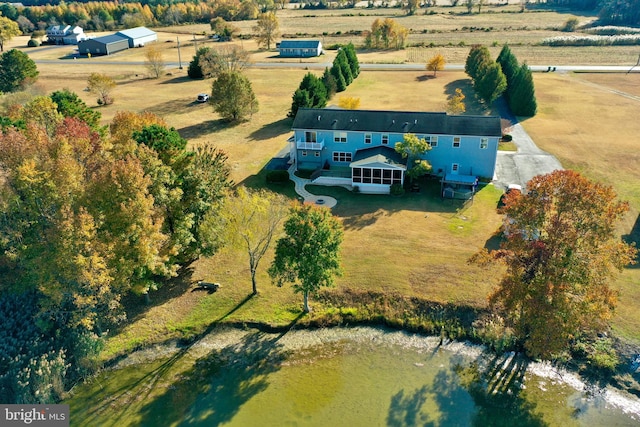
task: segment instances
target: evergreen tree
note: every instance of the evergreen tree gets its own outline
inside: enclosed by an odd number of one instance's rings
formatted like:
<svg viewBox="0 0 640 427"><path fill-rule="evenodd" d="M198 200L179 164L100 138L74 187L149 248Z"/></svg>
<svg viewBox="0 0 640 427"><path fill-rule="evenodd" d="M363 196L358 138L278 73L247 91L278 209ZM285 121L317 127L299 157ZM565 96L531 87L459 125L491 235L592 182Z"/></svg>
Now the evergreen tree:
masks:
<svg viewBox="0 0 640 427"><path fill-rule="evenodd" d="M334 64L330 70L331 75L334 77L336 85L337 92L341 92L347 89L347 84L343 75L340 67Z"/></svg>
<svg viewBox="0 0 640 427"><path fill-rule="evenodd" d="M515 76L518 71L519 67L517 59L510 50L509 46L505 44L502 49L496 61L499 63L505 76L507 80L507 85L510 86Z"/></svg>
<svg viewBox="0 0 640 427"><path fill-rule="evenodd" d="M202 47L197 50L196 54L193 59L190 63L187 71L188 75L191 79L199 79L205 77L200 62L200 58L205 54L210 51L210 47Z"/></svg>
<svg viewBox="0 0 640 427"><path fill-rule="evenodd" d="M509 100L509 104L512 112L516 115L530 117L535 115L537 111L537 104L532 74L526 62L519 68L512 84L508 89L510 93Z"/></svg>
<svg viewBox="0 0 640 427"><path fill-rule="evenodd" d="M39 73L35 63L28 55L16 49L12 49L0 55L0 92L12 92L17 90L30 81L35 81Z"/></svg>
<svg viewBox="0 0 640 427"><path fill-rule="evenodd" d="M339 67L344 78L346 86L350 85L354 78L351 71L345 52L341 49L334 60L333 65Z"/></svg>
<svg viewBox="0 0 640 427"><path fill-rule="evenodd" d="M465 71L475 82L481 75L481 70L486 63L492 62L490 53L487 47L479 45L474 45L471 49L469 54L466 60L465 67Z"/></svg>
<svg viewBox="0 0 640 427"><path fill-rule="evenodd" d="M289 117L295 117L299 108L306 108L311 107L311 100L309 96L309 92L305 90L297 89L293 95L292 105L289 113Z"/></svg>
<svg viewBox="0 0 640 427"><path fill-rule="evenodd" d="M323 108L326 106L328 98L326 88L321 80L311 73L307 73L303 79L301 83L299 89L308 91L312 109L313 108Z"/></svg>
<svg viewBox="0 0 640 427"><path fill-rule="evenodd" d="M474 86L477 93L487 104L491 104L493 102L506 90L507 86L506 78L501 69L499 64L493 62L482 69L482 74L476 82Z"/></svg>
<svg viewBox="0 0 640 427"><path fill-rule="evenodd" d="M335 77L331 73L327 66L324 71L323 75L321 79L326 89L327 93L327 99L330 99L337 91L337 85Z"/></svg>
<svg viewBox="0 0 640 427"><path fill-rule="evenodd" d="M360 70L359 63L354 45L350 43L344 47L345 52L353 77L356 78L359 74Z"/></svg>

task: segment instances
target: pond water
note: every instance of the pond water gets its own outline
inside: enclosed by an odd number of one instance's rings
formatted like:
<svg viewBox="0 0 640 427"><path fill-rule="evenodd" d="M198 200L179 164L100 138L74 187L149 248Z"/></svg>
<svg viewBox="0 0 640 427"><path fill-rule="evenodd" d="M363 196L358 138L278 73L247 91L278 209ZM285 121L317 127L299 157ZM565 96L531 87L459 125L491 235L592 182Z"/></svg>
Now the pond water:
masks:
<svg viewBox="0 0 640 427"><path fill-rule="evenodd" d="M572 374L555 370L546 365L528 364L510 354L498 357L484 355L480 347L457 343L439 345L438 339L373 328L335 328L316 331L298 331L282 335L244 332L231 338L220 335L209 337L192 349L190 365L162 395L125 406L136 415L117 414L118 425L163 425L208 426L539 426L625 426L640 425L640 400L609 390L586 387ZM141 363L145 355L97 379L105 390L109 389L107 382L130 370L140 373L146 369L158 370L158 365ZM106 409L101 415L83 419L78 413L77 424L112 424L114 413ZM72 418L80 402L71 400ZM132 384L142 384L137 378Z"/></svg>

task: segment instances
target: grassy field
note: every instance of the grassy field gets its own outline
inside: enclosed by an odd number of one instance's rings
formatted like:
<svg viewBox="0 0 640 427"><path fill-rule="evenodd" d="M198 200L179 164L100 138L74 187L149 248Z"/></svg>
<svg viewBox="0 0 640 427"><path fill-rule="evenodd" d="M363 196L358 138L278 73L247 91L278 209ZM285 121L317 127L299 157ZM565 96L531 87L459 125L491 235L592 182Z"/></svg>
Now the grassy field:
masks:
<svg viewBox="0 0 640 427"><path fill-rule="evenodd" d="M437 187L423 182L423 192L398 198L377 196L352 195L340 189L313 188L317 193L333 195L340 202L333 212L343 221L346 231L343 249L344 275L333 292L356 290L392 292L445 303L450 302L482 307L501 270L482 270L465 262L480 247L491 245L501 219L494 210L500 192L491 186L484 187L472 205L438 200ZM260 102L260 110L250 121L231 127L221 121L209 106L195 103L196 93L210 91L211 80L189 80L185 70L195 50L191 34L209 30L207 26L183 26L158 32L167 61L177 62L177 36L181 39L183 69L172 68L158 80L146 79L143 49L132 49L110 57L73 60L71 47L25 49L38 63L40 76L37 88L42 94L65 87L79 94L88 105L96 106L95 97L83 91L89 72L105 72L119 83L113 93L115 104L100 108L105 125L119 110L150 111L161 116L194 146L210 142L227 152L236 184L263 186L263 167L275 153L286 147L292 121L286 118L292 95L307 70L293 68L273 70L252 68L246 71ZM566 168L576 169L595 180L613 185L621 197L631 202L632 209L620 231L625 235L638 232L636 224L640 207L637 136L640 132L640 74L563 74L535 74L539 115L522 123L541 148L555 154ZM131 304L130 323L112 333L102 358L106 359L141 345L198 333L216 320L286 324L300 314L301 298L289 289L272 286L265 272L271 254L264 259L258 274L260 294L249 300L250 284L246 255L227 249L209 259L204 259L191 266L191 275L172 281L156 294L150 307L140 307L138 300ZM347 16L336 11L278 11L282 33L290 34L303 27L309 35L369 29L373 18L391 16L413 30L412 36L441 37L445 46L359 53L360 62L408 62L442 51L450 63L463 63L469 48L458 43L512 43L515 56L532 64L571 63L634 64L638 57L636 48L545 48L530 43L553 34L572 14L544 12L487 14L470 16L451 15L446 12L402 18L398 9L362 11L362 16ZM463 72L441 71L435 79L423 72L364 71L343 95L361 98L361 109L441 111L448 95L459 87L466 93L468 113L487 114L492 112L475 102L469 80ZM636 315L640 298L640 268L628 268L614 285L621 290L620 305L613 325L620 335L640 341L640 320ZM214 294L190 291L193 279L221 282L224 288ZM277 61L274 52L260 52L253 41L236 41L252 53L254 61ZM361 36L326 35L325 44L347 41L361 43ZM13 39L6 47L25 47L26 37ZM333 52L313 61L331 62ZM276 189L293 196L291 185ZM249 33L252 22L237 23ZM472 32L462 27L494 28ZM496 56L501 46L490 47ZM328 18L333 23L329 32L326 28ZM578 16L582 21L593 17Z"/></svg>

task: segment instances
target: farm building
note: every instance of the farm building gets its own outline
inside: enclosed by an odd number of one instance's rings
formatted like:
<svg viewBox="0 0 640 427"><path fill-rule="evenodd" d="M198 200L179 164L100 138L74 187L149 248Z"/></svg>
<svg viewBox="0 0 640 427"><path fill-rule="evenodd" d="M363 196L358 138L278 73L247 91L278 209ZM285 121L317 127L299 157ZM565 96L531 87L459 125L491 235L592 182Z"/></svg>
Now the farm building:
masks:
<svg viewBox="0 0 640 427"><path fill-rule="evenodd" d="M314 57L322 54L322 44L320 40L283 40L278 45L279 55L282 57Z"/></svg>
<svg viewBox="0 0 640 427"><path fill-rule="evenodd" d="M54 25L47 28L46 33L47 39L50 44L63 45L76 45L81 41L87 39L82 27L77 26L63 25Z"/></svg>
<svg viewBox="0 0 640 427"><path fill-rule="evenodd" d="M120 31L116 33L116 35L127 38L129 43L129 47L131 48L144 46L145 44L157 41L157 33L145 27L136 27L134 28Z"/></svg>
<svg viewBox="0 0 640 427"><path fill-rule="evenodd" d="M86 55L90 54L95 56L104 55L109 55L129 48L129 39L115 34L95 38L82 41L78 43L78 50L81 55Z"/></svg>

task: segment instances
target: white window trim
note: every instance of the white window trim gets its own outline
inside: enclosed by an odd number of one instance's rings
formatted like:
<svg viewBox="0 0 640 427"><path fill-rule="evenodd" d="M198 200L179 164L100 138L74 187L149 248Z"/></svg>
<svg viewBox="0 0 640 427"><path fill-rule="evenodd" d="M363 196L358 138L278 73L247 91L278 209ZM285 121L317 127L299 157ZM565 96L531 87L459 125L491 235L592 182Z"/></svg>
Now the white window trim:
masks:
<svg viewBox="0 0 640 427"><path fill-rule="evenodd" d="M367 144L371 144L372 142L372 134L370 133L366 134L365 133L364 139L364 143Z"/></svg>
<svg viewBox="0 0 640 427"><path fill-rule="evenodd" d="M480 149L487 149L489 145L489 138L481 138L480 141Z"/></svg>
<svg viewBox="0 0 640 427"><path fill-rule="evenodd" d="M460 148L461 144L461 137L453 137L452 147L455 148Z"/></svg>
<svg viewBox="0 0 640 427"><path fill-rule="evenodd" d="M337 143L346 143L347 141L347 132L334 132L334 142Z"/></svg>
<svg viewBox="0 0 640 427"><path fill-rule="evenodd" d="M381 139L381 144L384 145L388 145L389 143L389 135L387 134L382 134ZM386 139L386 143L385 141Z"/></svg>

